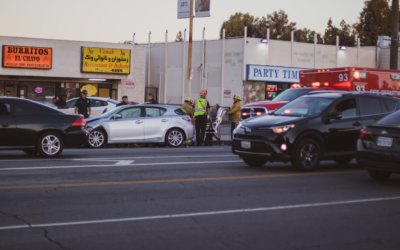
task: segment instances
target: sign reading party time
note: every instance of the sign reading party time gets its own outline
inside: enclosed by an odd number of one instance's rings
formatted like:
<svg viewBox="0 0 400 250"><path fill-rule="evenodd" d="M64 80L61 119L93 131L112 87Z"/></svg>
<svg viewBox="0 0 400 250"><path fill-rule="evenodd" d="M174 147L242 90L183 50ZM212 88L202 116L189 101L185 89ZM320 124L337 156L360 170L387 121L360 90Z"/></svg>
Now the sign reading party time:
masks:
<svg viewBox="0 0 400 250"><path fill-rule="evenodd" d="M300 72L301 69L293 68L275 67L271 66L255 65L247 65L247 80L250 81L274 82L281 82L294 83L299 82Z"/></svg>
<svg viewBox="0 0 400 250"><path fill-rule="evenodd" d="M8 68L18 68L41 69L52 69L52 48L35 47L27 46L23 46L3 45L3 49L2 66Z"/></svg>
<svg viewBox="0 0 400 250"><path fill-rule="evenodd" d="M120 74L130 74L130 69L131 49L122 49L102 48L82 47L82 64L81 71L85 73L97 73Z"/></svg>

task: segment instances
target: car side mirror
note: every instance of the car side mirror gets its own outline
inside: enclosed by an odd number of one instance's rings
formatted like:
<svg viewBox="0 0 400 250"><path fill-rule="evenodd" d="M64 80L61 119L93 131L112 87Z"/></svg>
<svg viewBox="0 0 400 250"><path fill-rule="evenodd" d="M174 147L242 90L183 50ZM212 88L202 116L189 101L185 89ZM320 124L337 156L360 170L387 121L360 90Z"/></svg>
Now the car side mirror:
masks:
<svg viewBox="0 0 400 250"><path fill-rule="evenodd" d="M342 119L342 113L340 112L330 112L329 114L328 112L327 119L330 120L337 120Z"/></svg>
<svg viewBox="0 0 400 250"><path fill-rule="evenodd" d="M120 114L114 114L112 117L113 120L117 120L122 119L122 115Z"/></svg>

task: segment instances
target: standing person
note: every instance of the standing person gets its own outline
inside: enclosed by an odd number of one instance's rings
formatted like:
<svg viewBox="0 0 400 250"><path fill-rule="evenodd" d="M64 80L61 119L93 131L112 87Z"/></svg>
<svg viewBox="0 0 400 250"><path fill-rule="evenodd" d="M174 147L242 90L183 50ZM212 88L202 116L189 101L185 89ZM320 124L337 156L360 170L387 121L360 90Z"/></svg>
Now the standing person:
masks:
<svg viewBox="0 0 400 250"><path fill-rule="evenodd" d="M232 139L233 131L236 127L240 121L241 103L240 105L241 99L241 97L240 96L235 94L233 98L233 104L231 108L227 113L229 115L229 119L231 122L231 137Z"/></svg>
<svg viewBox="0 0 400 250"><path fill-rule="evenodd" d="M194 103L193 99L189 98L186 98L183 103L181 108L186 114L192 118L193 118L194 112Z"/></svg>
<svg viewBox="0 0 400 250"><path fill-rule="evenodd" d="M122 101L115 106L119 107L117 106L128 105L129 103L129 101L127 96L123 96L122 99Z"/></svg>
<svg viewBox="0 0 400 250"><path fill-rule="evenodd" d="M66 108L66 103L65 99L61 96L56 96L56 98L55 105L59 108Z"/></svg>
<svg viewBox="0 0 400 250"><path fill-rule="evenodd" d="M147 103L154 104L159 104L157 100L155 100L153 94L151 93L150 92L147 96Z"/></svg>
<svg viewBox="0 0 400 250"><path fill-rule="evenodd" d="M210 107L209 104L208 100L206 99L207 93L207 91L201 88L200 93L200 97L196 100L195 105L195 110L194 114L195 120L196 138L196 142L198 146L202 145L204 141L205 133L207 121L207 114Z"/></svg>
<svg viewBox="0 0 400 250"><path fill-rule="evenodd" d="M91 114L91 107L90 100L86 98L88 93L87 90L82 90L80 98L76 101L75 108L75 113L83 115L86 120L87 117L88 119Z"/></svg>

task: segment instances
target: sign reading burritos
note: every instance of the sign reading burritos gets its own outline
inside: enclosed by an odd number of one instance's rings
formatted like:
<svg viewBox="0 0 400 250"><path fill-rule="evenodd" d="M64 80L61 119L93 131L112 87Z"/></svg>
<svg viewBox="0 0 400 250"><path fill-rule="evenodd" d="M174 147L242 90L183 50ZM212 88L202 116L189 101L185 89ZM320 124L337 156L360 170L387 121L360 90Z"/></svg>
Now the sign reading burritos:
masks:
<svg viewBox="0 0 400 250"><path fill-rule="evenodd" d="M85 73L98 73L121 74L130 74L130 61L131 49L120 49L102 48L82 47L82 56L81 71Z"/></svg>
<svg viewBox="0 0 400 250"><path fill-rule="evenodd" d="M23 46L3 45L3 49L2 66L8 68L18 68L41 69L52 69L52 48L34 47L27 46Z"/></svg>

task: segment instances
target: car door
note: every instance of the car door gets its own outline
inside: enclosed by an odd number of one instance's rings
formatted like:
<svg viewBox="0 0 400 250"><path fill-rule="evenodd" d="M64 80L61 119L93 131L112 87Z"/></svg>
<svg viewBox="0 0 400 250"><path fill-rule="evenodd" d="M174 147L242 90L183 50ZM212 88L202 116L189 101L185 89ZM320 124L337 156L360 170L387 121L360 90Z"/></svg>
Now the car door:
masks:
<svg viewBox="0 0 400 250"><path fill-rule="evenodd" d="M10 112L10 108L11 106L9 102L5 101L0 101L0 146L14 146L16 145L14 136L18 136L16 132L16 126L14 117L12 116Z"/></svg>
<svg viewBox="0 0 400 250"><path fill-rule="evenodd" d="M136 106L134 107L128 107L121 110L117 113L118 118L112 118L104 123L104 128L105 127L108 133L108 138L110 143L123 143L144 142L144 120L142 116L142 108Z"/></svg>
<svg viewBox="0 0 400 250"><path fill-rule="evenodd" d="M144 126L145 140L151 142L157 142L164 141L164 136L167 129L168 129L169 123L171 119L170 117L164 116L166 110L165 108L157 107L153 107L147 106L149 107L144 107L144 112L145 116L143 120L144 124Z"/></svg>
<svg viewBox="0 0 400 250"><path fill-rule="evenodd" d="M327 152L336 152L351 151L355 151L357 138L362 125L359 121L359 117L357 113L357 102L355 97L348 97L350 98L341 99L330 107L328 115L331 114L338 114L338 116L331 119L327 118L325 125L325 129L324 134L326 143L325 148Z"/></svg>

